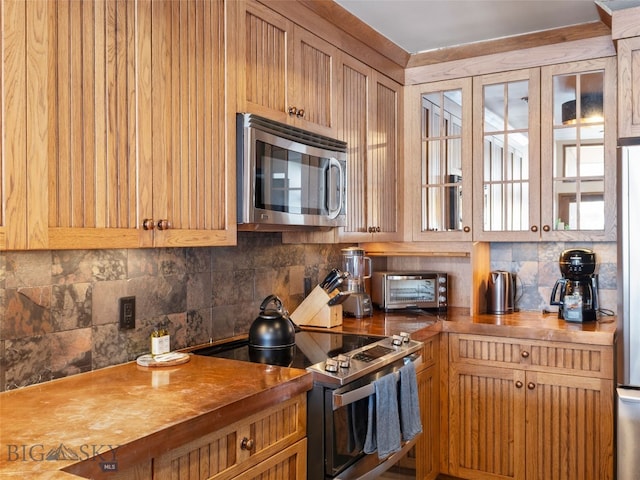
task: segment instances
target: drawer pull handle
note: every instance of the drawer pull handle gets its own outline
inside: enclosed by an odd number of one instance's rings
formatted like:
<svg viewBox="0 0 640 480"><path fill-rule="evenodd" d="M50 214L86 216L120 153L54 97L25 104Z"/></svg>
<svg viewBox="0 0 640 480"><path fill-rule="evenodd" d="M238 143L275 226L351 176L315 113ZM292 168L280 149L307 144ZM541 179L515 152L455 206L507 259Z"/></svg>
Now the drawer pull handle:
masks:
<svg viewBox="0 0 640 480"><path fill-rule="evenodd" d="M249 450L249 451L253 449L255 443L253 439L249 439L245 437L244 437L241 442L241 446L240 446L242 450Z"/></svg>
<svg viewBox="0 0 640 480"><path fill-rule="evenodd" d="M527 387L530 391L531 390L535 389L535 384L533 382L529 382L527 385Z"/></svg>
<svg viewBox="0 0 640 480"><path fill-rule="evenodd" d="M465 233L469 233L471 230L472 229L468 226L465 226L463 229L463 230Z"/></svg>
<svg viewBox="0 0 640 480"><path fill-rule="evenodd" d="M522 357L524 358L528 358L530 354L529 353L528 351L523 351L521 354Z"/></svg>
<svg viewBox="0 0 640 480"><path fill-rule="evenodd" d="M518 380L518 381L515 382L516 389L517 388L522 388L523 386L523 382Z"/></svg>

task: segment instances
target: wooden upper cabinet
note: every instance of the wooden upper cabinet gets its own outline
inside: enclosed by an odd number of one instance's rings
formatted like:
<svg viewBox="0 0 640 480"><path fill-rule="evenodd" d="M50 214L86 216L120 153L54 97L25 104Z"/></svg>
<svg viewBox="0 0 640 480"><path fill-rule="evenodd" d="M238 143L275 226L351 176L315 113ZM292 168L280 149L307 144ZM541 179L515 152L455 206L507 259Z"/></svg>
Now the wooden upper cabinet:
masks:
<svg viewBox="0 0 640 480"><path fill-rule="evenodd" d="M354 59L345 55L341 58L339 80L339 95L341 99L340 124L339 132L342 140L346 141L348 146L347 173L349 187L347 201L347 226L339 229L339 241L384 241L399 240L401 236L401 207L399 167L399 142L401 86Z"/></svg>
<svg viewBox="0 0 640 480"><path fill-rule="evenodd" d="M541 69L541 221L540 238L544 241L597 241L616 240L616 61L614 57L603 58L548 66Z"/></svg>
<svg viewBox="0 0 640 480"><path fill-rule="evenodd" d="M472 203L471 198L472 186L472 78L459 79L407 87L405 94L405 183L407 187L406 211L412 224L411 241L443 240L452 241L469 241L472 235Z"/></svg>
<svg viewBox="0 0 640 480"><path fill-rule="evenodd" d="M2 109L13 119L22 136L11 135L11 154L3 156L13 190L7 192L8 226L6 248L132 248L142 246L184 246L235 243L235 201L226 159L226 129L224 41L224 4L221 0L177 2L168 1L132 2L111 1L64 2L60 1L3 2L4 35L15 40L11 43L3 42L5 64L14 63L5 81L19 85Z"/></svg>
<svg viewBox="0 0 640 480"><path fill-rule="evenodd" d="M140 14L140 28L149 32L141 39L140 60L139 156L147 172L140 180L140 214L143 220L152 219L155 225L153 246L196 246L230 244L235 242L235 188L229 181L235 171L227 162L227 152L234 152L235 133L232 128L227 138L227 120L233 125L233 115L228 117L225 100L226 67L224 54L225 34L225 3L221 0L201 1L197 0L181 1L164 0L144 3ZM141 23L150 17L150 24Z"/></svg>
<svg viewBox="0 0 640 480"><path fill-rule="evenodd" d="M237 52L238 110L255 114L335 138L337 132L336 105L336 85L335 64L338 50L326 41L302 28L258 2L247 0L233 3L237 10Z"/></svg>
<svg viewBox="0 0 640 480"><path fill-rule="evenodd" d="M617 40L618 55L617 59L618 65L618 136L621 138L636 137L640 137L640 37L633 37Z"/></svg>

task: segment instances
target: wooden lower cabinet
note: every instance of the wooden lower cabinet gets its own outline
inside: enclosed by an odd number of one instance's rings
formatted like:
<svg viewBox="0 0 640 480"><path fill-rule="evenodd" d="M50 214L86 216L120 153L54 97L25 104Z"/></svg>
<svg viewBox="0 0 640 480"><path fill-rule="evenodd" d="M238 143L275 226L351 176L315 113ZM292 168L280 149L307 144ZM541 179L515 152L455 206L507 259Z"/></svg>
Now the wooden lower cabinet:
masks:
<svg viewBox="0 0 640 480"><path fill-rule="evenodd" d="M449 345L449 410L448 415L449 453L449 474L465 479L570 480L613 478L613 374L612 347L450 334Z"/></svg>
<svg viewBox="0 0 640 480"><path fill-rule="evenodd" d="M164 454L154 460L154 479L189 480L202 480L207 479L224 480L234 478L250 479L265 478L276 480L306 479L306 393L254 415L246 419L197 439Z"/></svg>

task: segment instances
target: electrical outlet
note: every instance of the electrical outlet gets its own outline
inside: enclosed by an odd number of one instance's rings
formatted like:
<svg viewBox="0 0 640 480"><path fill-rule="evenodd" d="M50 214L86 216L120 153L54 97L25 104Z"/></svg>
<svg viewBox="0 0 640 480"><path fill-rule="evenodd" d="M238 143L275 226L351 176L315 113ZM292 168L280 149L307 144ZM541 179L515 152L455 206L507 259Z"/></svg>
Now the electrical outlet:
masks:
<svg viewBox="0 0 640 480"><path fill-rule="evenodd" d="M128 297L121 297L119 300L119 325L120 329L135 329L135 296L130 296Z"/></svg>

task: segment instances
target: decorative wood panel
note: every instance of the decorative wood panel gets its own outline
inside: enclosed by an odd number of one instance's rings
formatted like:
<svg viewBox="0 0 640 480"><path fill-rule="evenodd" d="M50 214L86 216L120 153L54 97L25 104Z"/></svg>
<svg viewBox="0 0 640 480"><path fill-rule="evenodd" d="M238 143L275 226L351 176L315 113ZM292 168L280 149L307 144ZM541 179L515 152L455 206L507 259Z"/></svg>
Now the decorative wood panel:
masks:
<svg viewBox="0 0 640 480"><path fill-rule="evenodd" d="M618 57L618 93L619 97L618 102L618 134L620 138L633 137L640 137L640 37L631 37L633 38L622 39L617 41Z"/></svg>
<svg viewBox="0 0 640 480"><path fill-rule="evenodd" d="M440 469L438 458L438 448L440 439L439 422L439 378L437 367L431 367L424 370L418 374L418 390L421 413L423 432L416 444L414 454L416 457L416 478L422 480L427 480L436 478ZM433 341L428 344L432 345Z"/></svg>

